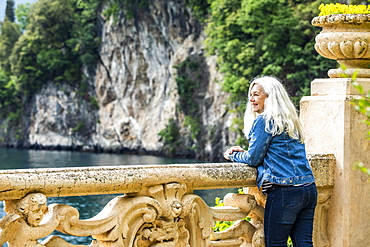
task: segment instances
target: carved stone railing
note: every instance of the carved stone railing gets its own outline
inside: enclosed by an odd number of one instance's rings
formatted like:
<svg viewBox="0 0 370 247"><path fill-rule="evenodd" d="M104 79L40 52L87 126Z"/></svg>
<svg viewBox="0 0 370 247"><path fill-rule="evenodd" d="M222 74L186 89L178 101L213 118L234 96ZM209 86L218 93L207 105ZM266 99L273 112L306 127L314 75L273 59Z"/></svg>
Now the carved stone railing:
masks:
<svg viewBox="0 0 370 247"><path fill-rule="evenodd" d="M0 170L0 200L4 200L6 214L0 221L0 244L7 242L9 247L32 246L54 246L63 247L84 245L74 245L57 236L49 236L55 230L74 236L90 236L94 239L89 246L152 247L170 247L264 246L263 225L264 198L255 187L256 170L243 164L235 163L224 163L204 164L141 166L98 167L8 170ZM329 208L330 190L333 185L333 169L335 160L332 155L309 155L309 159L314 171L320 193L315 227L316 241L323 243L327 240L325 226L322 222ZM80 220L78 210L71 206L59 204L47 205L47 197L75 196L124 193L109 202L100 213L90 219ZM198 196L192 193L197 190L249 187L248 194L227 194L224 199L225 207L210 207ZM213 232L214 220L236 221L232 227L222 232ZM42 243L38 243L38 239L46 238ZM250 216L250 221L240 219Z"/></svg>

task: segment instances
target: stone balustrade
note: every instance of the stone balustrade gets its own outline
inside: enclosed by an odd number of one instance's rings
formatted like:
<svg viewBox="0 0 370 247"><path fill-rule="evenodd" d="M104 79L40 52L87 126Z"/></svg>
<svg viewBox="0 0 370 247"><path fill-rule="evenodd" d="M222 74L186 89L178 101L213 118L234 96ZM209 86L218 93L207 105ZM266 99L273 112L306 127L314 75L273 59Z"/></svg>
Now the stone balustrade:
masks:
<svg viewBox="0 0 370 247"><path fill-rule="evenodd" d="M9 247L33 246L54 246L63 247L84 245L74 245L57 236L50 235L55 230L74 236L90 236L94 239L89 246L150 247L216 247L220 246L231 247L235 246L250 247L264 246L263 226L264 196L255 188L256 169L240 163L199 163L195 164L142 166L94 167L5 170L0 171L0 199L4 201L6 215L0 221L0 244L7 242ZM319 200L316 212L315 237L316 246L325 246L327 239L325 225L325 218L330 205L331 189L334 185L333 172L335 161L333 155L323 154L313 154L307 156L315 174L319 191ZM55 204L47 205L47 197L75 196L118 193L124 194L113 199L95 216L89 219L81 220L77 209L69 205ZM224 207L210 207L197 195L192 192L197 190L244 187L245 194L229 194L224 197ZM223 232L213 232L214 220L236 221L233 226ZM37 240L47 237L40 244ZM248 216L249 220L240 220Z"/></svg>

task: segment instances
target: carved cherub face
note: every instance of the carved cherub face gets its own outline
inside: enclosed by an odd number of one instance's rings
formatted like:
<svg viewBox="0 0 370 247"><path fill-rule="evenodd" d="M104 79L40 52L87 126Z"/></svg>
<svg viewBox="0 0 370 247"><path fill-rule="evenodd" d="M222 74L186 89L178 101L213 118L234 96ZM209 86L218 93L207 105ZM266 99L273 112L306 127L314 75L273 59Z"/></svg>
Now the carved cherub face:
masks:
<svg viewBox="0 0 370 247"><path fill-rule="evenodd" d="M176 201L174 201L171 205L171 213L174 218L179 216L182 210L182 206L180 202Z"/></svg>
<svg viewBox="0 0 370 247"><path fill-rule="evenodd" d="M40 193L34 193L28 195L22 199L20 201L17 207L17 209L18 213L22 216L26 223L32 226L38 226L40 223L47 210L46 201L46 196Z"/></svg>

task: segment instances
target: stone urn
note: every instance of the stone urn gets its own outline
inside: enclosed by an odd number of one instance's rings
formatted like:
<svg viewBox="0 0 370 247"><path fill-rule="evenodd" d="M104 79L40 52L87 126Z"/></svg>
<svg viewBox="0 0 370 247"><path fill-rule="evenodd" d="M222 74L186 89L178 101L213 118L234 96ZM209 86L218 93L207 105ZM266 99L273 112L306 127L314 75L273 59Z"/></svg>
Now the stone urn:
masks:
<svg viewBox="0 0 370 247"><path fill-rule="evenodd" d="M357 70L357 78L370 78L370 14L335 14L333 15L320 16L313 18L312 25L322 27L322 31L317 35L315 41L316 41L315 48L318 53L324 57L336 60L342 66L337 69L330 69L327 75L331 78L339 78L343 72L342 68L346 68L345 73L350 76Z"/></svg>

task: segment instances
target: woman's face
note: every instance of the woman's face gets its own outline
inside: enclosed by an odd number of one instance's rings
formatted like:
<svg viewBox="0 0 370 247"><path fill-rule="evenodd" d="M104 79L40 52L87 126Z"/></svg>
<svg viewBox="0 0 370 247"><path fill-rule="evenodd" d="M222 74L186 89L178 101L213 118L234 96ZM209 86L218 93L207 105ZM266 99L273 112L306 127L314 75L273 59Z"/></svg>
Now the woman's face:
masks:
<svg viewBox="0 0 370 247"><path fill-rule="evenodd" d="M264 110L264 106L265 100L267 97L267 96L260 85L256 84L254 84L250 92L250 101L253 111L259 114L263 112Z"/></svg>

